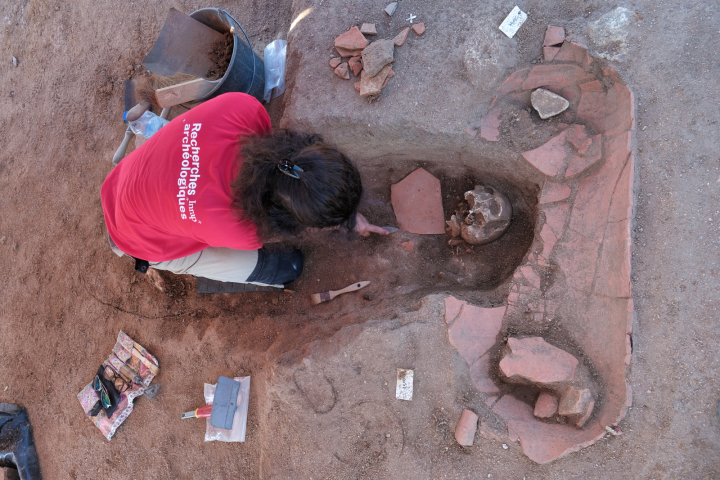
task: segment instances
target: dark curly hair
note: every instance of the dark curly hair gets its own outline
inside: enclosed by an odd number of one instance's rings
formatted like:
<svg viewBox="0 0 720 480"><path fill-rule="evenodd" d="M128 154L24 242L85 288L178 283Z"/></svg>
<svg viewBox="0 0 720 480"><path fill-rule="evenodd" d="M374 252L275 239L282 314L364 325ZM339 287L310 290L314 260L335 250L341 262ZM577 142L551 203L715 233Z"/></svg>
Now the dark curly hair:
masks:
<svg viewBox="0 0 720 480"><path fill-rule="evenodd" d="M350 229L355 227L356 211L362 195L362 184L358 170L344 154L324 143L320 136L303 134L279 128L264 136L241 137L240 155L242 163L237 176L231 185L234 199L233 206L240 211L242 216L254 222L261 239L277 235L295 234L308 227L321 228L343 225ZM279 171L278 164L287 159L302 169L297 180Z"/></svg>

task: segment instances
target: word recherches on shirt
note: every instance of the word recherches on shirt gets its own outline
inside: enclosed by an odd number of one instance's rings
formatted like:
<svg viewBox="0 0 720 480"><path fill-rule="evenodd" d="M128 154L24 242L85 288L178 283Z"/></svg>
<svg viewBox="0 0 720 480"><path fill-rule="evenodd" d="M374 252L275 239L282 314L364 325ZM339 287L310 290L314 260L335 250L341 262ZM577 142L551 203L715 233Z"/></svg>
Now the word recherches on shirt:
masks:
<svg viewBox="0 0 720 480"><path fill-rule="evenodd" d="M193 222L197 222L194 205L197 201L190 199L196 194L197 183L200 176L199 172L200 160L200 148L198 145L197 137L202 125L202 123L184 124L184 132L182 140L182 158L180 174L178 180L179 192L177 196L181 219L185 220L189 217Z"/></svg>

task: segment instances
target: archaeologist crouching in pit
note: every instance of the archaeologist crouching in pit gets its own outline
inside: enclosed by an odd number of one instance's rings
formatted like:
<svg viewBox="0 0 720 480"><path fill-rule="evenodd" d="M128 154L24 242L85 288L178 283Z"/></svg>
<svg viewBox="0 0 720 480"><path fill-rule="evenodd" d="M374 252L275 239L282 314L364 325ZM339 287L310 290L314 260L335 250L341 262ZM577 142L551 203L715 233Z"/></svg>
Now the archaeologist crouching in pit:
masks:
<svg viewBox="0 0 720 480"><path fill-rule="evenodd" d="M307 228L346 227L365 237L371 233L388 234L384 229L370 224L357 210L362 192L361 178L356 168L345 155L324 143L320 137L283 130L272 131L269 117L260 103L252 97L241 93L228 93L212 99L177 117L119 163L103 183L101 194L105 219L113 250L120 255L126 254L136 259L136 269L144 273L149 267L221 281L284 287L298 278L303 268L303 255L299 250L263 247L263 239L296 234Z"/></svg>

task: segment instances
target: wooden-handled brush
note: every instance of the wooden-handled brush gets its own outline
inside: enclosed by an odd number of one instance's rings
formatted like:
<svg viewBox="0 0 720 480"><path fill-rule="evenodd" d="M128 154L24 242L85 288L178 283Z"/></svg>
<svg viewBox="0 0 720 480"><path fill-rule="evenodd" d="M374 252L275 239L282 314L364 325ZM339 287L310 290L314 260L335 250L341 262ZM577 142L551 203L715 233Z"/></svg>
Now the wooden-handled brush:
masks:
<svg viewBox="0 0 720 480"><path fill-rule="evenodd" d="M361 281L353 284L343 289L335 291L331 291L313 294L311 295L311 299L312 303L316 305L320 303L329 301L339 295L350 292L359 290L371 284L371 281Z"/></svg>

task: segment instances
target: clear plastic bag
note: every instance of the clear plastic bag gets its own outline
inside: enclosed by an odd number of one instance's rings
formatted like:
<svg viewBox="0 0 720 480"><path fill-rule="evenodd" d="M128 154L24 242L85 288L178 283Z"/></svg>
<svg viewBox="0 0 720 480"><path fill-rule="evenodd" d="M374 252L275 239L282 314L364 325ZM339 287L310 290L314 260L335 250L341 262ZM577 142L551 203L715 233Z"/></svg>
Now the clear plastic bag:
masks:
<svg viewBox="0 0 720 480"><path fill-rule="evenodd" d="M245 441L247 419L248 411L250 383L250 376L245 377L236 377L233 379L241 383L236 404L237 408L234 417L232 429L226 429L214 427L211 425L209 416L206 420L206 428L205 441L240 442ZM206 404L213 404L216 385L210 384L204 384L204 395Z"/></svg>
<svg viewBox="0 0 720 480"><path fill-rule="evenodd" d="M265 79L264 98L265 102L269 102L273 98L283 94L286 86L285 81L286 58L287 42L284 40L275 40L266 46L264 52Z"/></svg>

